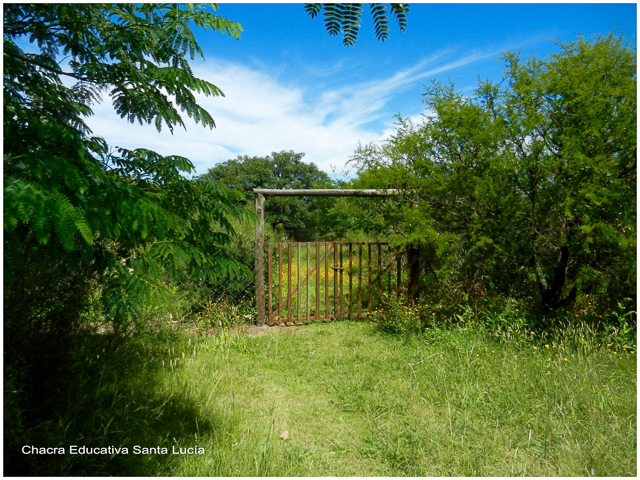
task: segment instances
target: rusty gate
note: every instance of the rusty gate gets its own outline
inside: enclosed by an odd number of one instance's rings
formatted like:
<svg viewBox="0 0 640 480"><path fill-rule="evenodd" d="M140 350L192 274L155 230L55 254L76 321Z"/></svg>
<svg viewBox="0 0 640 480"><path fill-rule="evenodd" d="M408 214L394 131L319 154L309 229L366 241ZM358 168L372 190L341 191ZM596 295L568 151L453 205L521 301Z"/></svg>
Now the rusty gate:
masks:
<svg viewBox="0 0 640 480"><path fill-rule="evenodd" d="M267 243L268 279L267 322L271 324L345 318L369 318L382 303L383 294L401 294L403 281L403 256L387 243L329 242L298 242L294 243Z"/></svg>

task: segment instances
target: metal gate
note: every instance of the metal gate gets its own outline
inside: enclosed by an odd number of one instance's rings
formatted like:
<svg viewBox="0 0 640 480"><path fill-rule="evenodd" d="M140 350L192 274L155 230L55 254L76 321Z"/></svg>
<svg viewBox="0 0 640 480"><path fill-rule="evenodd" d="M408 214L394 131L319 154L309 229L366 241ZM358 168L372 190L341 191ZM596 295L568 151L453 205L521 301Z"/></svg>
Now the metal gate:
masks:
<svg viewBox="0 0 640 480"><path fill-rule="evenodd" d="M383 294L400 294L402 289L403 267L403 256L387 243L305 242L291 243L267 243L268 280L267 323L272 324L346 318L370 318L382 302Z"/></svg>

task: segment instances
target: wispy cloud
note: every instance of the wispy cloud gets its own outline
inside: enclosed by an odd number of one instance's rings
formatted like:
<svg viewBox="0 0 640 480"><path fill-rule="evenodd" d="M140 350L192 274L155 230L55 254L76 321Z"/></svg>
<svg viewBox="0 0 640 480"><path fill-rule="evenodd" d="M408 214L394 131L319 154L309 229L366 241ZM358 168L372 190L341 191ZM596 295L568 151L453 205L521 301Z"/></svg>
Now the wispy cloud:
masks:
<svg viewBox="0 0 640 480"><path fill-rule="evenodd" d="M341 171L359 143L378 142L387 136L397 108L393 108L393 101L401 90L414 87L418 90L420 81L471 63L495 56L494 51L489 53L474 53L452 60L449 52L442 52L422 60L412 67L395 73L387 78L380 78L361 83L318 91L314 83L290 84L280 79L284 76L234 63L211 60L194 68L194 73L220 87L225 92L225 97L199 98L200 104L210 112L216 121L217 128L210 130L186 120L188 131L176 130L173 136L167 131L159 133L150 125L130 125L116 116L108 101L94 108L95 116L89 119L88 123L95 133L105 136L110 145L130 148L145 147L166 155L173 154L185 156L193 161L199 173L203 173L216 164L241 155L267 155L274 151L289 150L306 153L306 161L315 163L322 169L330 173L332 166ZM338 64L333 73L339 74Z"/></svg>

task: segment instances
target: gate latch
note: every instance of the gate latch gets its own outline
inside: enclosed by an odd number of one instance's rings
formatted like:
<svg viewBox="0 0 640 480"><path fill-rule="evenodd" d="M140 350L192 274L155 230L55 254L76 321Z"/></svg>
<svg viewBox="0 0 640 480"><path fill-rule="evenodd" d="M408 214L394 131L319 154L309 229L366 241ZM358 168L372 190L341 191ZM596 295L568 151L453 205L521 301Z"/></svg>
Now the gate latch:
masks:
<svg viewBox="0 0 640 480"><path fill-rule="evenodd" d="M329 267L335 271L342 271L345 269L341 267L339 267L334 265L334 266Z"/></svg>

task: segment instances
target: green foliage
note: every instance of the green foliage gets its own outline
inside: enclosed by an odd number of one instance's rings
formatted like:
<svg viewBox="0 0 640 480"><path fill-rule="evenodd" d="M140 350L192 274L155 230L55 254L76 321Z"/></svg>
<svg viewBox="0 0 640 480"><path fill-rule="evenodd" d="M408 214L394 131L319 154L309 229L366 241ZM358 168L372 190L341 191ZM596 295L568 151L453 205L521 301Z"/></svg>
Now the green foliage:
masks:
<svg viewBox="0 0 640 480"><path fill-rule="evenodd" d="M215 96L223 94L216 86L194 76L187 60L203 53L195 40L193 28L213 29L238 37L241 27L212 13L208 7L161 4L10 4L3 6L4 268L4 309L5 359L20 391L20 415L27 428L60 406L56 391L69 375L74 338L90 325L88 312L112 325L116 332L125 332L132 320L145 318L146 301L157 301L162 281L192 279L203 281L240 276L247 270L225 252L234 234L231 220L252 218L238 203L242 195L208 179L189 180L184 175L195 170L190 160L177 156L162 156L148 150L110 149L102 137L94 136L83 120L92 113L91 106L107 95L120 116L128 121L153 124L158 128L184 126L183 114L211 129L215 121L196 101L196 95ZM28 53L22 46L28 40L38 53Z"/></svg>
<svg viewBox="0 0 640 480"><path fill-rule="evenodd" d="M16 96L22 91L35 97L36 92L41 92L43 108L54 105L65 110L80 108L88 114L90 104L99 100L99 93L108 91L117 112L131 122L154 123L160 131L163 121L171 131L177 125L184 126L178 108L197 122L207 126L214 126L214 121L206 111L196 103L194 93L217 96L223 93L210 83L193 76L186 57L203 56L190 24L203 29L218 30L238 38L242 29L240 25L226 20L209 12L204 7L188 6L180 8L170 4L152 4L58 5L44 4L22 5L4 5L4 53L5 95ZM26 54L12 40L25 37L40 48L41 54ZM56 80L60 75L71 77L78 82L71 90ZM69 56L68 71L64 71L57 61L58 55ZM45 87L53 83L55 91L46 93ZM61 96L69 100L70 105L64 106Z"/></svg>
<svg viewBox="0 0 640 480"><path fill-rule="evenodd" d="M255 199L254 188L277 189L307 189L331 186L331 179L313 163L308 164L301 161L305 154L283 151L273 152L271 156L263 157L240 156L236 159L223 162L210 169L202 177L216 180L232 189L242 192L246 200L244 204L254 209ZM318 208L318 200L310 197L280 197L270 196L265 199L265 221L275 229L281 228L298 242L317 238L319 224L317 214Z"/></svg>
<svg viewBox="0 0 640 480"><path fill-rule="evenodd" d="M423 321L421 317L424 316L424 309L417 305L410 305L404 295L398 298L394 295L389 295L385 293L383 296L383 302L376 312L375 321L378 330L387 334L404 335L418 334L424 331Z"/></svg>
<svg viewBox="0 0 640 480"><path fill-rule="evenodd" d="M311 18L316 18L322 12L324 13L325 29L331 36L338 36L339 32L343 32L343 45L347 47L355 45L361 23L363 4L353 3L343 4L339 3L317 4L305 4L305 10ZM370 4L370 12L374 23L376 39L384 42L388 37L389 33L388 25L389 21L387 7L381 4ZM396 19L400 29L403 33L407 26L406 15L409 11L409 4L390 4L391 15Z"/></svg>
<svg viewBox="0 0 640 480"><path fill-rule="evenodd" d="M534 58L523 62L517 54L505 54L506 72L500 85L482 81L474 94L467 97L450 86L433 83L423 96L427 109L420 125L398 117L398 132L381 146L360 147L355 157L360 173L353 185L370 188L400 188L408 192L393 205L378 205L374 213L360 215L373 228L396 236L398 242L421 243L424 253L425 281L441 282L474 298L498 295L513 296L530 305L544 319L571 308L581 295L595 294L612 299L635 298L636 278L636 51L612 35L588 42L581 38L572 44L560 44L560 52L544 60Z"/></svg>
<svg viewBox="0 0 640 480"><path fill-rule="evenodd" d="M102 274L109 263L108 276L142 287L164 270L175 274L186 270L201 276L237 274L239 268L224 257L216 246L226 246L233 231L226 217L246 216L246 212L235 205L240 196L210 181L186 181L181 172L193 172L193 165L186 158L175 156L164 157L144 149L110 151L102 138L91 137L81 118L92 113L90 107L107 88L117 111L130 121L153 122L159 130L164 121L171 131L175 125L185 125L173 104L197 121L212 127L213 119L195 102L194 94L219 95L219 89L193 76L184 56L202 54L188 22L203 28L216 28L237 36L241 28L200 8L150 4L117 6L5 5L4 34L4 98L5 170L4 211L5 241L15 255L5 256L6 278L12 283L29 253L25 248L61 248L79 261L92 262L102 256L95 269ZM41 54L26 54L13 41L22 36L39 45ZM69 57L69 71L64 71L55 61L60 53ZM59 80L61 75L72 77L78 82L69 88ZM225 233L211 233L211 225L223 225Z"/></svg>
<svg viewBox="0 0 640 480"><path fill-rule="evenodd" d="M224 333L224 329L235 328L240 328L242 325L251 324L255 321L256 314L255 309L255 298L244 298L238 301L220 300L208 299L205 305L197 320L198 326L203 329L205 333L213 336L217 333Z"/></svg>

